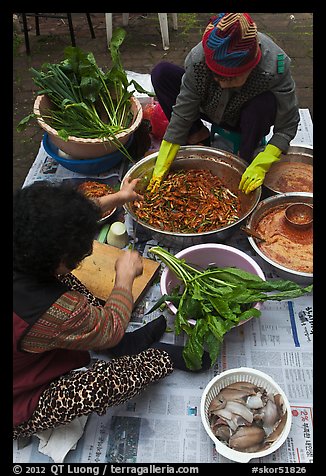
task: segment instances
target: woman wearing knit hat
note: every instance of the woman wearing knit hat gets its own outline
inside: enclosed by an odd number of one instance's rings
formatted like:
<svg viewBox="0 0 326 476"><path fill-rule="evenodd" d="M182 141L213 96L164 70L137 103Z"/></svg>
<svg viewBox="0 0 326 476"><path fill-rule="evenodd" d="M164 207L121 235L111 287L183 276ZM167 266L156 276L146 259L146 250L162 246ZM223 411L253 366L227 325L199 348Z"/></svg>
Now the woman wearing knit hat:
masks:
<svg viewBox="0 0 326 476"><path fill-rule="evenodd" d="M282 152L286 154L290 142L296 134L299 121L299 113L294 81L290 71L290 57L265 34L258 32L256 25L248 13L219 13L211 19L205 30L201 42L190 51L185 61L185 69L167 62L161 62L152 71L152 83L159 102L165 114L169 120L169 124L164 135L149 188L155 191L167 172L181 145L198 144L210 145L210 133L201 120L218 125L226 130L240 133L241 137L239 156L250 163L242 177L238 188L247 194L262 185L265 175L272 163L278 160ZM273 134L267 145L261 150L260 143L274 125Z"/></svg>

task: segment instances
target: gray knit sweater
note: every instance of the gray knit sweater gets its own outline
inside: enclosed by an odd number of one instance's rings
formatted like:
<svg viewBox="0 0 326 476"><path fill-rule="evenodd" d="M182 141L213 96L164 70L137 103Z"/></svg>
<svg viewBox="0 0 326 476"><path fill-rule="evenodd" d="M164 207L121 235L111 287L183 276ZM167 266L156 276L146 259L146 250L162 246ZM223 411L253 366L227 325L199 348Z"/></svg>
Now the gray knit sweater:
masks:
<svg viewBox="0 0 326 476"><path fill-rule="evenodd" d="M288 151L289 144L296 134L300 116L295 91L295 84L291 75L290 66L291 60L280 47L264 34L258 33L262 56L260 61L250 74L245 84L239 88L222 89L214 79L212 73L206 65L202 43L194 47L187 56L185 62L185 72L183 76L181 86L164 139L169 142L182 145L187 144L187 137L192 124L199 118L201 112L206 114L213 122L218 124L224 122L232 126L236 125L240 117L241 107L250 99L266 91L270 91L275 95L277 102L277 113L272 136L269 143L279 148L284 152ZM284 54L284 73L277 72L277 54Z"/></svg>

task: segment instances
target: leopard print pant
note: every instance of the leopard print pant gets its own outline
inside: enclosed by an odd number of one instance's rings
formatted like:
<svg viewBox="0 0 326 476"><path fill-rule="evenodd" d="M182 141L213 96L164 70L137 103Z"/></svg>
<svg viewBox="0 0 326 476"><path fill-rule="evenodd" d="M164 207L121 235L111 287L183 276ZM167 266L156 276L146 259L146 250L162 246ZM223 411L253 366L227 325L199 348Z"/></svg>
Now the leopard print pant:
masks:
<svg viewBox="0 0 326 476"><path fill-rule="evenodd" d="M69 273L65 275L60 275L57 279L67 286L70 290L74 290L79 292L84 295L87 299L89 303L95 306L99 306L103 305L103 302L92 294L78 278L71 273Z"/></svg>
<svg viewBox="0 0 326 476"><path fill-rule="evenodd" d="M146 386L155 381L163 378L173 371L173 365L167 353L154 348L150 348L136 355L120 357L109 362L98 360L86 370L73 371L53 381L40 397L38 404L30 419L14 428L13 433L13 438L28 437L37 432L71 422L76 416L87 415L95 412L101 415L105 413L109 407L121 404L139 394ZM98 299L72 274L68 274L59 278L61 282L65 283L69 288L77 291L86 296L89 303L95 305L102 305L102 302Z"/></svg>
<svg viewBox="0 0 326 476"><path fill-rule="evenodd" d="M173 365L167 353L154 348L150 348L136 355L120 357L109 362L98 360L86 370L72 371L56 380L42 393L37 406L30 419L14 428L13 433L13 438L27 437L37 432L69 423L78 416L90 414L94 412L100 415L104 415L109 407L119 405L139 394L149 384L165 377L173 371Z"/></svg>

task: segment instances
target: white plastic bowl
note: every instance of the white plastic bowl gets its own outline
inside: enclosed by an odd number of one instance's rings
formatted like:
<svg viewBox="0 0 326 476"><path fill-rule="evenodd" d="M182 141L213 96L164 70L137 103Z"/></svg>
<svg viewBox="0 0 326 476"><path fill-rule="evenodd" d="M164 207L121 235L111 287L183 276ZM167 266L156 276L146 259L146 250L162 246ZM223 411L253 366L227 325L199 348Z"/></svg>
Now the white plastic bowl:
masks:
<svg viewBox="0 0 326 476"><path fill-rule="evenodd" d="M228 245L212 243L191 246L177 253L174 257L184 259L189 264L200 266L202 268L207 268L208 266L229 267L236 267L257 275L266 281L264 273L258 264L248 255L242 251ZM171 294L172 290L181 282L168 267L165 267L161 275L160 286L162 294ZM167 304L172 313L176 314L177 309L172 303L168 302ZM262 304L256 303L253 307L260 309ZM189 319L190 324L196 321ZM247 321L243 321L239 324L242 324Z"/></svg>
<svg viewBox="0 0 326 476"><path fill-rule="evenodd" d="M206 387L201 397L200 412L203 425L207 433L214 443L217 452L223 456L233 461L241 463L248 463L251 459L264 457L276 451L285 441L290 431L292 422L292 416L290 404L284 392L274 380L268 375L260 371L250 368L244 367L240 367L223 372L211 380ZM282 432L277 440L268 448L262 451L249 453L237 451L229 447L218 439L213 433L210 428L208 413L208 409L211 402L223 388L230 384L239 381L245 381L265 388L267 392L274 395L278 393L282 396L284 403L284 407L287 412L287 419Z"/></svg>
<svg viewBox="0 0 326 476"><path fill-rule="evenodd" d="M108 232L106 240L107 244L121 249L128 245L129 240L125 224L119 221L117 221L112 224Z"/></svg>

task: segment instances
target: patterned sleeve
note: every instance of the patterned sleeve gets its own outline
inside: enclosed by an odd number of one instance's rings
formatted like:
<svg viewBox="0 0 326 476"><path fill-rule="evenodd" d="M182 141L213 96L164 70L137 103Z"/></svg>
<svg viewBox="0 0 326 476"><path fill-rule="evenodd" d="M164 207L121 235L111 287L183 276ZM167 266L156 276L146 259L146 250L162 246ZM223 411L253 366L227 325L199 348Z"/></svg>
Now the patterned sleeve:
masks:
<svg viewBox="0 0 326 476"><path fill-rule="evenodd" d="M180 91L176 99L176 102L172 109L171 117L163 139L172 143L182 145L187 144L187 140L190 129L194 122L200 118L200 109L203 97L206 93L204 88L199 90L198 85L198 75L195 69L195 63L204 59L204 54L201 43L200 43L189 52L185 60L185 70L181 82Z"/></svg>
<svg viewBox="0 0 326 476"><path fill-rule="evenodd" d="M172 112L169 124L163 138L167 141L181 145L186 145L189 132L192 125L200 116L200 106L201 98L195 88L193 79L194 75L193 71L193 67L189 67L185 72L182 78L180 91L177 97L176 102L172 109Z"/></svg>
<svg viewBox="0 0 326 476"><path fill-rule="evenodd" d="M133 305L133 299L131 293L122 288L115 287L104 306L95 306L89 303L86 296L77 291L69 291L63 294L31 328L23 339L22 346L23 350L36 353L58 348L85 350L97 350L114 347L122 338L129 323Z"/></svg>
<svg viewBox="0 0 326 476"><path fill-rule="evenodd" d="M279 148L285 152L288 150L290 142L296 135L300 118L296 89L295 83L291 75L290 62L289 58L285 57L284 61L285 65L285 69L284 73L277 76L277 81L275 85L271 90L275 97L277 102L277 109L273 131L273 135L269 141L269 143Z"/></svg>

